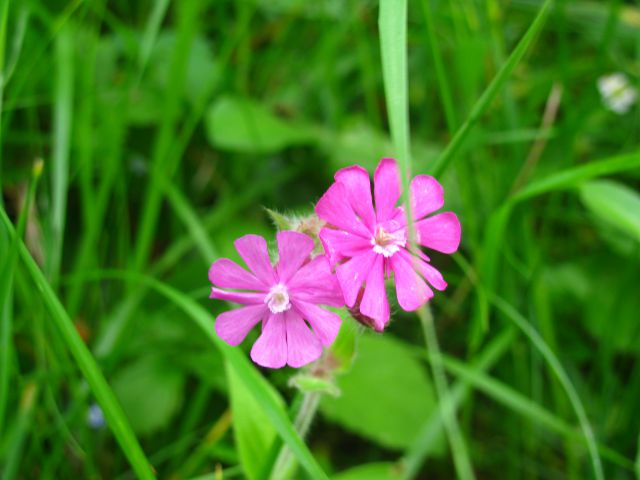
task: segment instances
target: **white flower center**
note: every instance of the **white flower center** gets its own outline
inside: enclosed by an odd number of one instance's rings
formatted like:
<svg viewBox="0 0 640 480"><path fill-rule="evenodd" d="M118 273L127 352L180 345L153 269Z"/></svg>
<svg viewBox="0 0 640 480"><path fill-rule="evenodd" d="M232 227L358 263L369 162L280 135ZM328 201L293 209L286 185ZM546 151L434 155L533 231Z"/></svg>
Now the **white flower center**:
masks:
<svg viewBox="0 0 640 480"><path fill-rule="evenodd" d="M281 313L291 308L291 305L288 292L285 285L279 283L271 288L264 300L268 307L272 313Z"/></svg>
<svg viewBox="0 0 640 480"><path fill-rule="evenodd" d="M406 234L403 228L391 233L387 232L383 228L378 226L376 229L376 233L371 240L374 252L381 254L385 257L390 257L406 245Z"/></svg>

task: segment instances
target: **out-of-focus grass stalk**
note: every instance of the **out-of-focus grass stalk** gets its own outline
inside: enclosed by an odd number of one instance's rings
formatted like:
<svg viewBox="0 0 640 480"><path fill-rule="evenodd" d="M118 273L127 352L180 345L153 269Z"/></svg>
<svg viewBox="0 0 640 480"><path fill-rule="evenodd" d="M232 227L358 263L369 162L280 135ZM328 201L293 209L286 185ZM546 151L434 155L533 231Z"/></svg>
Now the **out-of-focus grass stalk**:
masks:
<svg viewBox="0 0 640 480"><path fill-rule="evenodd" d="M2 259L0 281L0 438L2 435L9 394L9 380L11 372L11 357L13 352L12 337L12 302L13 280L18 254L18 240L24 236L29 212L34 200L38 181L41 175L43 166L42 161L38 160L33 166L31 179L26 197L19 216L15 237L11 241L7 256Z"/></svg>
<svg viewBox="0 0 640 480"><path fill-rule="evenodd" d="M637 480L640 480L640 434L638 435L637 446L637 450L635 462L635 473Z"/></svg>
<svg viewBox="0 0 640 480"><path fill-rule="evenodd" d="M319 406L321 395L319 392L309 392L305 393L299 410L294 422L294 426L302 439L304 439L308 431ZM295 460L290 449L284 445L277 458L271 474L271 480L280 480L291 477L295 472Z"/></svg>
<svg viewBox="0 0 640 480"><path fill-rule="evenodd" d="M457 121L453 97L444 66L440 44L438 39L433 16L432 8L430 0L422 0L422 7L425 19L428 40L431 53L438 86L438 90L444 110L446 123L450 134L454 134L458 124Z"/></svg>
<svg viewBox="0 0 640 480"><path fill-rule="evenodd" d="M10 0L0 0L0 143L4 135L4 126L2 122L4 102L4 88L6 84L5 55L7 30L7 23L9 4ZM2 168L3 164L2 149L0 149L0 185L2 185ZM3 202L2 195L0 195L0 206Z"/></svg>
<svg viewBox="0 0 640 480"><path fill-rule="evenodd" d="M10 359L13 351L11 343L12 327L12 307L10 301L15 260L13 260L15 246L13 242L10 248L10 252L5 259L0 259L1 272L0 283L0 438L2 438L4 417L8 400L8 383L10 372ZM0 4L0 143L3 136L2 112L5 80L4 62L5 54L8 10L9 0L2 0ZM2 151L0 147L0 186L2 183ZM3 203L2 194L0 194L0 207Z"/></svg>
<svg viewBox="0 0 640 480"><path fill-rule="evenodd" d="M47 258L48 273L53 285L56 285L60 272L67 205L67 192L69 181L69 159L73 103L73 47L71 31L68 27L64 27L58 34L55 41L56 74L55 83L55 99L53 123L53 155L50 169L52 181L51 216L51 240Z"/></svg>
<svg viewBox="0 0 640 480"><path fill-rule="evenodd" d="M183 91L186 79L187 65L190 49L196 34L199 14L203 4L194 0L185 0L175 5L178 10L178 25L176 42L171 61L171 67L169 81L166 94L167 104L163 110L164 114L156 136L153 151L151 165L152 174L158 174L171 178L178 162L176 158L167 154L171 149ZM135 251L134 265L137 270L141 270L147 262L150 255L152 239L155 232L162 199L162 192L156 182L148 185L142 212Z"/></svg>
<svg viewBox="0 0 640 480"><path fill-rule="evenodd" d="M171 66L167 94L167 104L155 137L150 169L151 178L161 176L170 179L181 157L175 154L174 140L185 82L190 49L197 32L198 17L202 4L194 0L187 0L176 5L178 21L176 41L170 62ZM151 181L147 187L134 250L134 269L143 269L148 261L162 201L163 192L159 183ZM130 318L144 295L143 289L137 289L117 308L112 321L100 334L96 342L95 350L97 357L107 357L113 353L129 327ZM160 16L162 12L159 6L152 14L147 24L143 48L157 35L156 16ZM139 57L138 69L143 69L146 62L145 57ZM186 145L188 137L178 143ZM139 55L146 55L143 50Z"/></svg>
<svg viewBox="0 0 640 480"><path fill-rule="evenodd" d="M499 92L528 49L533 43L544 24L554 0L545 0L536 17L503 66L474 105L468 117L457 131L453 138L446 148L431 167L430 172L436 177L441 176L467 138L471 130Z"/></svg>
<svg viewBox="0 0 640 480"><path fill-rule="evenodd" d="M160 28L167 11L170 1L168 0L157 0L154 5L146 25L140 47L138 58L138 77L136 85L139 83L151 54L153 46L156 40Z"/></svg>
<svg viewBox="0 0 640 480"><path fill-rule="evenodd" d="M418 435L406 452L401 460L403 480L410 480L416 477L426 457L433 452L443 428L443 418L438 412L434 412L423 426ZM502 333L498 334L474 359L470 368L474 371L483 372L490 369L507 352L513 341L516 332L512 329L505 329ZM460 379L451 391L451 402L454 409L460 405L469 393L472 385Z"/></svg>
<svg viewBox="0 0 640 480"><path fill-rule="evenodd" d="M17 477L20 464L20 460L27 435L29 430L34 409L37 405L38 397L38 385L31 381L23 387L20 403L16 417L15 429L12 433L11 441L3 471L3 480L12 480Z"/></svg>
<svg viewBox="0 0 640 480"><path fill-rule="evenodd" d="M19 243L19 254L26 269L33 280L42 299L51 315L51 319L59 331L62 338L92 390L95 397L102 409L109 426L136 474L140 479L149 480L155 478L152 469L115 396L104 377L101 371L52 288L35 261L17 235L4 209L0 208L0 219L10 233L10 237Z"/></svg>
<svg viewBox="0 0 640 480"><path fill-rule="evenodd" d="M407 58L407 0L380 0L379 22L380 38L385 95L392 139L397 157L400 166L403 190L403 201L408 219L412 218L411 205L409 198L409 180L411 172L411 159L409 125L408 81ZM428 348L435 359L431 366L439 401L439 405L451 449L457 475L464 480L469 480L475 478L465 442L459 428L447 382L440 360L441 355L431 314L427 308L423 307L418 312L424 331ZM412 222L408 220L410 245L411 250L416 248L414 228Z"/></svg>
<svg viewBox="0 0 640 480"><path fill-rule="evenodd" d="M593 430L587 416L581 400L569 377L558 359L535 329L513 307L498 296L492 295L491 299L495 306L505 314L525 335L544 358L551 368L563 387L573 407L581 427L587 446L591 460L594 475L597 480L604 480L604 474Z"/></svg>

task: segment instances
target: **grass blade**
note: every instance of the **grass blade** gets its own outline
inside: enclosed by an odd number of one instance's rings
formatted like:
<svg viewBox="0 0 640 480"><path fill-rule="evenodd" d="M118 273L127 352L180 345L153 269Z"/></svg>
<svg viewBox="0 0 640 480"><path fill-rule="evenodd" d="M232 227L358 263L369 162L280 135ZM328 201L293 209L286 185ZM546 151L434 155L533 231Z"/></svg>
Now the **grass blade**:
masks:
<svg viewBox="0 0 640 480"><path fill-rule="evenodd" d="M410 146L407 65L407 0L381 0L380 5L379 20L380 40L384 85L392 140L400 167L403 187L403 202L407 209L408 218L412 218L411 205L408 199L411 158ZM439 361L431 363L434 380L438 394L438 402L449 441L456 470L459 477L466 480L475 478L465 443L457 422L453 398L450 394L445 375ZM425 306L418 311L429 351L439 358L440 350L431 313ZM412 247L415 248L415 235L412 222L408 222L409 237Z"/></svg>
<svg viewBox="0 0 640 480"><path fill-rule="evenodd" d="M489 106L506 82L511 74L535 39L542 28L550 10L553 0L545 0L536 17L503 66L474 105L466 120L460 127L449 144L430 169L432 175L439 177L444 173L467 138L472 129Z"/></svg>
<svg viewBox="0 0 640 480"><path fill-rule="evenodd" d="M635 467L636 473L636 479L640 480L640 434L638 434L638 453L636 453L636 469Z"/></svg>
<svg viewBox="0 0 640 480"><path fill-rule="evenodd" d="M35 261L22 242L18 238L20 257L29 274L36 285L41 297L50 313L51 318L65 342L103 411L108 424L138 478L146 480L155 478L151 467L137 439L130 426L126 417L101 371L76 329L71 319ZM16 239L16 233L4 209L0 208L0 216L12 239Z"/></svg>
<svg viewBox="0 0 640 480"><path fill-rule="evenodd" d="M478 271L482 273L484 288L478 290L475 324L477 335L487 331L489 312L488 301L484 292L494 290L498 259L505 232L508 226L513 208L519 203L537 196L554 191L576 188L584 182L591 179L632 170L640 167L640 151L604 159L564 170L533 182L524 187L513 195L509 200L491 215L487 223L486 233L483 243L481 265Z"/></svg>
<svg viewBox="0 0 640 480"><path fill-rule="evenodd" d="M199 14L202 7L201 3L193 0L187 0L176 4L178 11L178 30L174 50L172 55L169 81L166 94L168 98L163 117L155 138L150 168L153 175L163 175L170 179L176 167L178 159L167 155L171 148L180 111L180 105L181 95L185 87L187 67L190 49L196 34ZM136 269L141 270L146 264L150 255L151 248L162 201L162 195L157 183L151 183L146 192L135 250L134 264Z"/></svg>
<svg viewBox="0 0 640 480"><path fill-rule="evenodd" d="M452 357L445 357L442 362L447 370L458 377L462 381L466 382L484 393L497 402L528 418L533 422L566 437L572 441L576 440L585 443L585 439L576 428L519 392L478 369L471 368L464 363ZM605 446L598 445L598 450L603 457L607 458L616 464L628 470L633 470L633 463L623 455Z"/></svg>
<svg viewBox="0 0 640 480"><path fill-rule="evenodd" d="M502 299L494 295L491 299L495 306L513 322L527 337L544 358L551 368L560 382L566 393L579 421L590 456L595 478L598 480L604 480L604 475L594 433L585 411L584 407L576 390L567 374L556 356L536 330L528 323L526 319L509 304Z"/></svg>
<svg viewBox="0 0 640 480"><path fill-rule="evenodd" d="M407 62L407 0L382 0L380 4L379 21L380 43L385 94L390 129L396 156L400 164L406 167L410 166L410 149L409 128Z"/></svg>
<svg viewBox="0 0 640 480"><path fill-rule="evenodd" d="M578 187L581 183L594 178L615 174L640 168L640 151L630 153L608 158L567 169L539 180L531 183L515 194L510 201L512 203L520 202L533 197L553 191Z"/></svg>
<svg viewBox="0 0 640 480"><path fill-rule="evenodd" d="M48 272L55 285L60 272L67 205L67 191L69 180L69 161L73 100L73 46L71 32L68 26L61 30L56 38L55 46L57 71L56 76L53 141L54 148L51 168L52 180L51 245L48 258Z"/></svg>
<svg viewBox="0 0 640 480"><path fill-rule="evenodd" d="M432 451L443 428L443 421L440 413L434 413L424 426L414 442L406 452L401 461L403 480L410 480L416 477L425 459ZM472 367L473 371L481 372L489 369L506 353L514 338L514 330L509 328L498 335L481 353L477 355ZM460 381L451 389L451 400L454 410L458 408L470 391L470 387L466 382Z"/></svg>
<svg viewBox="0 0 640 480"><path fill-rule="evenodd" d="M139 77L141 77L148 62L161 25L169 5L169 0L157 0L154 5L146 25L139 52L138 61Z"/></svg>
<svg viewBox="0 0 640 480"><path fill-rule="evenodd" d="M429 44L438 86L438 90L444 111L446 123L450 134L454 133L458 123L456 116L456 112L453 100L453 96L445 70L443 57L435 27L432 9L431 0L422 0L422 8L424 13L425 21Z"/></svg>
<svg viewBox="0 0 640 480"><path fill-rule="evenodd" d="M9 393L9 382L11 366L11 356L13 351L12 338L12 294L14 273L18 255L18 240L23 238L29 213L34 200L38 181L41 175L43 166L41 160L34 164L32 171L32 177L26 198L18 219L17 234L11 239L7 255L2 264L2 274L0 278L0 438L2 434Z"/></svg>

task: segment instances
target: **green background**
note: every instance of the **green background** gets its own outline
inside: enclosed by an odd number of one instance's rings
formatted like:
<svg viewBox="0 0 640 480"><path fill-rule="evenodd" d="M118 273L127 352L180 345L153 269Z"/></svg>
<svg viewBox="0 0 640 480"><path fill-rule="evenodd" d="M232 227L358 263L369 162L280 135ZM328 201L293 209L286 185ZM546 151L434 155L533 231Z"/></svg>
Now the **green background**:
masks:
<svg viewBox="0 0 640 480"><path fill-rule="evenodd" d="M0 116L2 215L0 226L0 469L1 478L110 479L149 478L148 461L159 478L266 478L284 439L301 466L290 478L315 478L323 472L341 480L455 478L456 471L439 415L438 400L419 319L392 304L392 322L383 336L362 330L347 315L335 353L342 361L330 390L341 396L324 395L304 446L291 423L303 395L289 382L295 370L260 371L246 360L256 330L238 349L225 348L213 335L213 318L228 306L208 299L207 267L220 256L239 260L232 240L247 233L261 234L273 245L275 229L264 207L288 215L309 215L338 168L358 163L372 172L381 157L398 154L389 134L377 1L226 0L86 1L0 0ZM640 478L640 194L640 120L637 104L623 116L608 110L596 87L599 77L621 70L637 88L640 77L640 4L632 1L555 1L545 17L537 0L408 1L407 41L384 43L395 59L407 47L407 70L387 78L387 97L403 96L402 75L408 77L407 101L411 130L412 174L436 172L445 189L445 209L456 212L463 228L461 248L455 256L430 255L450 286L430 302L451 395L439 401L455 409L462 441L478 478L591 478L599 473L584 437L590 430L607 479ZM107 425L93 427L87 415L96 402L103 406ZM387 2L391 12L383 25L404 24L399 5ZM32 166L40 159L44 167L36 187ZM23 236L29 252L18 245L11 222ZM509 57L519 45L523 58ZM298 378L304 388L318 387Z"/></svg>

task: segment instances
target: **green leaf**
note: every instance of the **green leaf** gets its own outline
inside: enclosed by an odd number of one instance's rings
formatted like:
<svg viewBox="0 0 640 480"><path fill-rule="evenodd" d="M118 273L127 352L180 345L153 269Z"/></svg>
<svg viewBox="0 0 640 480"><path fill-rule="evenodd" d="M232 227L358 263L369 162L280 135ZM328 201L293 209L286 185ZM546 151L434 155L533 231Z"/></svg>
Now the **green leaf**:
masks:
<svg viewBox="0 0 640 480"><path fill-rule="evenodd" d="M164 31L159 34L149 54L148 65L140 83L135 90L131 90L130 95L131 108L128 113L129 119L134 125L147 125L156 123L161 119L166 106L166 92L169 87L171 63L166 60L170 57L176 46L177 36L174 31ZM186 101L194 105L201 99L211 83L216 81L219 69L212 55L212 48L204 37L199 36L194 39L186 61L185 84L184 91L180 93Z"/></svg>
<svg viewBox="0 0 640 480"><path fill-rule="evenodd" d="M183 398L184 378L182 372L158 356L154 355L140 358L134 363L119 371L112 381L113 388L133 428L136 433L149 435L167 426L182 404Z"/></svg>
<svg viewBox="0 0 640 480"><path fill-rule="evenodd" d="M212 47L204 36L198 36L194 40L189 51L186 74L184 94L189 102L196 103L207 89L208 83L213 81L218 69L212 54ZM174 49L177 39L176 33L172 31L164 31L158 36L157 41L152 51L147 72L150 85L160 95L168 89L171 65L167 61ZM160 107L164 103L160 101Z"/></svg>
<svg viewBox="0 0 640 480"><path fill-rule="evenodd" d="M339 398L324 398L321 405L324 415L348 429L389 448L407 448L418 434L420 429L436 407L433 390L421 365L404 344L388 336L379 336L372 334L365 334L359 341L357 357L350 371L339 378L337 382L342 394Z"/></svg>
<svg viewBox="0 0 640 480"><path fill-rule="evenodd" d="M640 196L636 191L625 185L611 180L595 180L583 184L579 190L581 200L590 211L599 219L640 242Z"/></svg>
<svg viewBox="0 0 640 480"><path fill-rule="evenodd" d="M270 422L268 417L261 408L259 404L247 389L235 371L227 364L226 372L229 386L234 436L235 441L245 477L252 480L259 476L263 459L268 455L271 446L276 436L276 432ZM276 392L272 390L271 394L278 397Z"/></svg>
<svg viewBox="0 0 640 480"><path fill-rule="evenodd" d="M294 145L312 143L316 138L309 127L280 119L264 106L250 99L228 96L220 97L210 108L205 117L207 136L212 145L229 150L247 153L273 153Z"/></svg>
<svg viewBox="0 0 640 480"><path fill-rule="evenodd" d="M374 463L362 465L344 471L334 476L334 480L392 480L402 478L396 464L384 462L386 463Z"/></svg>

